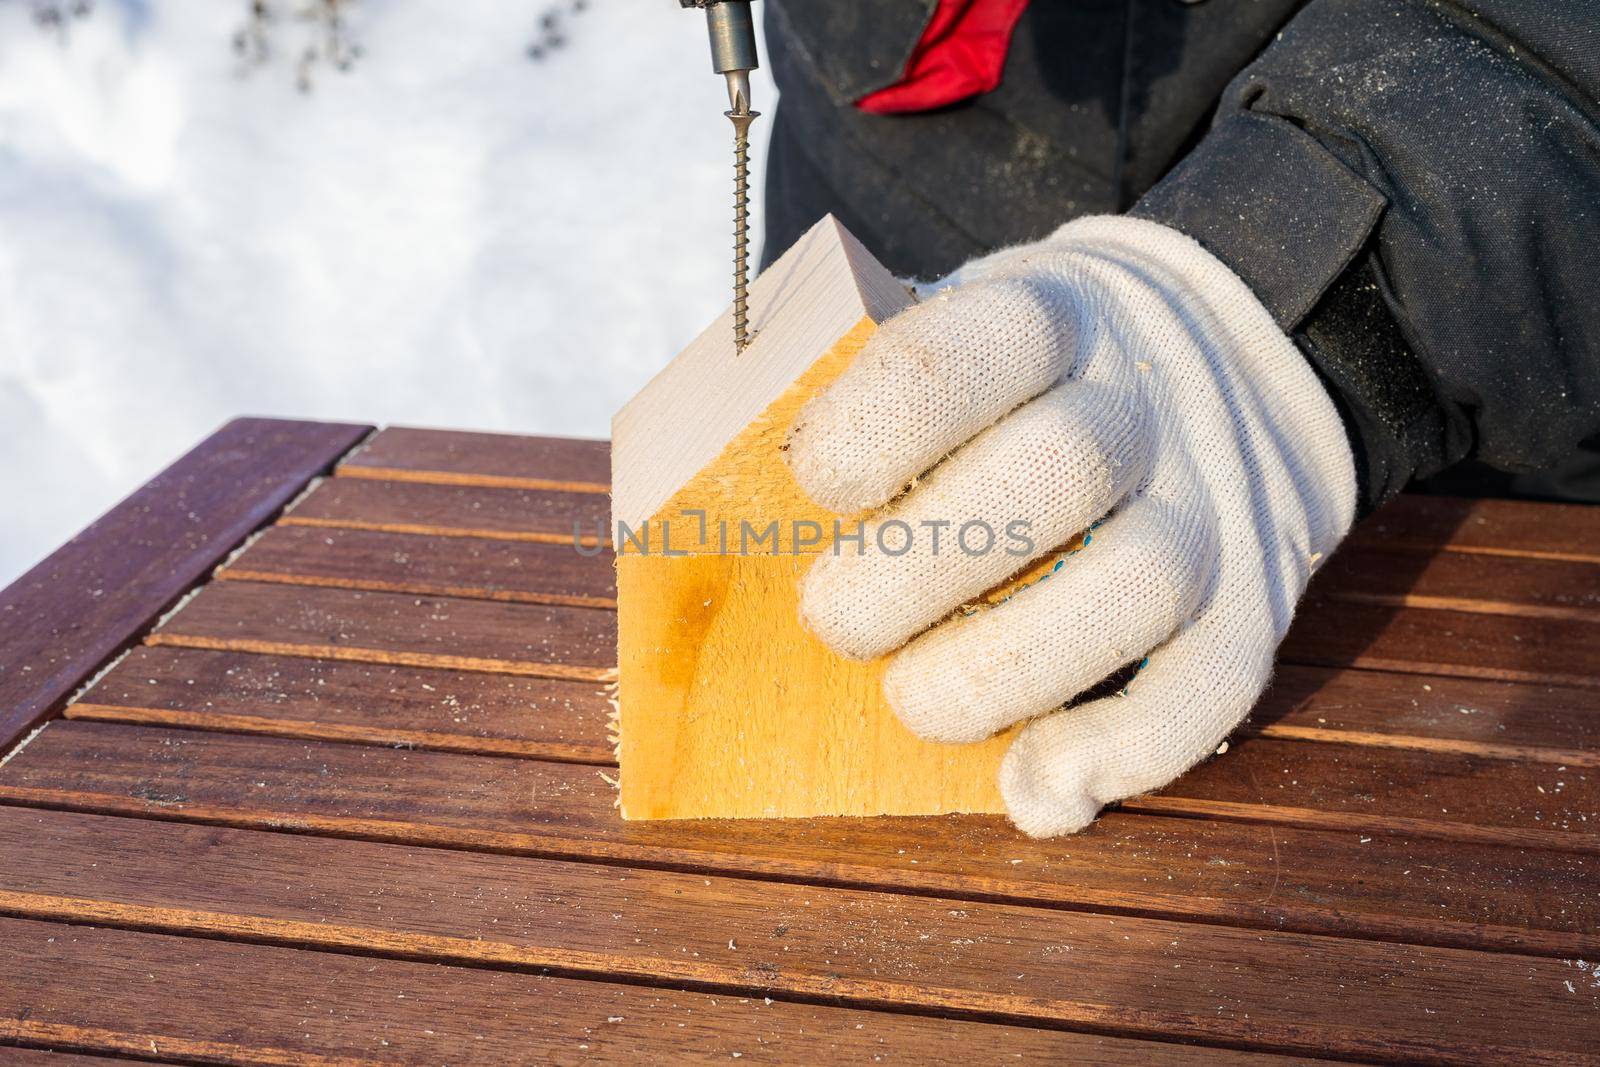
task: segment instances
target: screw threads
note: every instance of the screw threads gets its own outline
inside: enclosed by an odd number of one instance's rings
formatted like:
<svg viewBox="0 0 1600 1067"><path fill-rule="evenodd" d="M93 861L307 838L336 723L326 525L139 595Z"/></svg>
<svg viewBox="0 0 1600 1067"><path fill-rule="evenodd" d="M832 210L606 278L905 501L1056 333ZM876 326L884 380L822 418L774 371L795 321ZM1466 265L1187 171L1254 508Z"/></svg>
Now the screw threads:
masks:
<svg viewBox="0 0 1600 1067"><path fill-rule="evenodd" d="M728 116L735 127L734 156L735 197L734 202L733 321L736 351L742 352L750 342L748 323L748 214L749 124L759 113L747 111L743 113L729 112Z"/></svg>

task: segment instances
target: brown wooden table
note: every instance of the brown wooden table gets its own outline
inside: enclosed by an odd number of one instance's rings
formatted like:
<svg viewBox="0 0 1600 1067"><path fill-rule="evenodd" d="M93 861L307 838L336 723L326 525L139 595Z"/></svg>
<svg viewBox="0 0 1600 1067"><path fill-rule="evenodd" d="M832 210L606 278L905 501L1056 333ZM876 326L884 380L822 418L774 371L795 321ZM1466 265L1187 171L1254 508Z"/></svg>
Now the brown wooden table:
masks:
<svg viewBox="0 0 1600 1067"><path fill-rule="evenodd" d="M1279 1057L1431 1062L1594 1062L1600 1041L1600 509L1404 497L1361 531L1317 580L1271 692L1229 751L1158 794L1127 802L1083 835L1043 843L1020 838L998 817L625 825L614 816L604 681L613 663L612 567L567 547L575 517L591 531L606 518L606 443L254 420L232 423L0 596L0 908L0 1061L66 1067L88 1054L179 1062L865 1061L1275 1062Z"/></svg>

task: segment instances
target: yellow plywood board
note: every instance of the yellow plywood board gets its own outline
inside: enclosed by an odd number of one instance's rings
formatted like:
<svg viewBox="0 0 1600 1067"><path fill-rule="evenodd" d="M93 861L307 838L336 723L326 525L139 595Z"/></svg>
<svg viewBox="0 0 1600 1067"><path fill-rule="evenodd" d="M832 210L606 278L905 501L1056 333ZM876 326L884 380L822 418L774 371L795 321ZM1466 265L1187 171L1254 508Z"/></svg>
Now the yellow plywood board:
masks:
<svg viewBox="0 0 1600 1067"><path fill-rule="evenodd" d="M1009 733L977 745L953 746L919 741L895 717L882 697L883 660L859 663L835 655L803 628L797 612L798 582L818 549L795 555L789 542L794 520L816 521L831 534L835 516L809 501L791 477L781 449L799 407L846 368L876 328L867 317L835 344L673 496L651 520L652 551L622 551L618 561L621 805L625 819L1000 812L996 773ZM736 532L743 521L761 529L775 520L782 531L778 554L740 554ZM686 556L660 553L663 520L670 522L672 547ZM718 529L730 529L727 553Z"/></svg>

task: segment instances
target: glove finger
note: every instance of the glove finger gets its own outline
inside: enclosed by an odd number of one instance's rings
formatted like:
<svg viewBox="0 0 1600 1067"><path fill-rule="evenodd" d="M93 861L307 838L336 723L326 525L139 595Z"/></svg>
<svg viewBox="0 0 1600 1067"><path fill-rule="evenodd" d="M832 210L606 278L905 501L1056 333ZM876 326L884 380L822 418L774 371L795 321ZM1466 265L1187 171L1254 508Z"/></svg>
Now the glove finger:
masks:
<svg viewBox="0 0 1600 1067"><path fill-rule="evenodd" d="M1123 694L1054 712L1022 729L1002 762L998 780L1010 817L1022 831L1036 838L1074 832L1088 826L1104 804L1162 787L1214 752L1254 705L1270 676L1274 644L1269 634L1242 629L1219 616L1200 619L1157 651Z"/></svg>
<svg viewBox="0 0 1600 1067"><path fill-rule="evenodd" d="M1026 278L1012 277L953 289L886 322L845 372L801 410L789 438L787 456L798 485L816 502L844 515L883 504L949 452L1020 404L1044 391L1062 375L1074 355L1076 328L1065 290Z"/></svg>
<svg viewBox="0 0 1600 1067"><path fill-rule="evenodd" d="M1083 381L1059 387L1021 407L968 443L869 526L859 552L846 545L816 562L804 581L800 608L806 624L829 646L850 657L869 658L886 653L1072 537L1107 512L1145 476L1151 456L1145 406L1134 391Z"/></svg>
<svg viewBox="0 0 1600 1067"><path fill-rule="evenodd" d="M1014 723L1055 708L1164 641L1192 615L1207 593L1215 555L1193 510L1145 496L1137 498L1093 533L1092 542L1048 577L989 610L936 627L898 654L885 672L884 691L890 705L912 731L928 740L974 742Z"/></svg>

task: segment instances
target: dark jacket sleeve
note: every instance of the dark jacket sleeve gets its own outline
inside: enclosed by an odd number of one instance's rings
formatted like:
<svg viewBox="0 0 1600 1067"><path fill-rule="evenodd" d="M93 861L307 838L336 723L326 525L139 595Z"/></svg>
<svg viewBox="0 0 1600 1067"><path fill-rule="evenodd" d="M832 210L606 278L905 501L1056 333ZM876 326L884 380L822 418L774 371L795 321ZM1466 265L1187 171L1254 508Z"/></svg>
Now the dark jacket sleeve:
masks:
<svg viewBox="0 0 1600 1067"><path fill-rule="evenodd" d="M1316 367L1347 420L1367 510L1407 484L1470 456L1509 472L1548 468L1600 430L1600 7L1590 0L1315 0L1230 84L1213 126L1192 153L1140 201L1133 212L1192 234L1247 281Z"/></svg>

